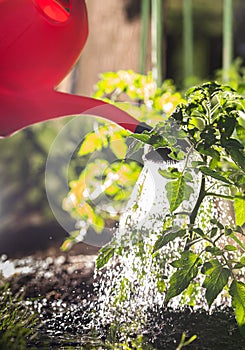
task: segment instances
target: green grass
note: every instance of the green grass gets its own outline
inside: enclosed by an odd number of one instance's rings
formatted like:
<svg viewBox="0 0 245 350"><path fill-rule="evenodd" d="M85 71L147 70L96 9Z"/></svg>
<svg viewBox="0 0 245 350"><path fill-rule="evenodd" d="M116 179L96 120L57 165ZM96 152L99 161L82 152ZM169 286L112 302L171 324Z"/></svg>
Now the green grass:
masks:
<svg viewBox="0 0 245 350"><path fill-rule="evenodd" d="M26 305L21 294L13 296L12 292L10 290L7 285L2 286L4 287L0 287L0 350L22 350L26 349L28 340L33 339L36 335L36 331L38 323L38 318L36 314Z"/></svg>

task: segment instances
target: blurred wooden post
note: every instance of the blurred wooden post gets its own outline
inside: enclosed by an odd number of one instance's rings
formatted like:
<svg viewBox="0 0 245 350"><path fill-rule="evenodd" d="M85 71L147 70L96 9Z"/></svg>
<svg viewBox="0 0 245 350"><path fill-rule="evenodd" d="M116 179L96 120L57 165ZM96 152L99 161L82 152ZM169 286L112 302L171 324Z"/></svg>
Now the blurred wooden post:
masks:
<svg viewBox="0 0 245 350"><path fill-rule="evenodd" d="M233 57L233 1L231 0L224 0L223 5L223 68L223 79L224 81L228 81L229 77L229 69L230 69Z"/></svg>
<svg viewBox="0 0 245 350"><path fill-rule="evenodd" d="M188 77L192 77L194 75L193 60L193 21L192 0L183 0L183 39L184 61L184 80L185 82Z"/></svg>
<svg viewBox="0 0 245 350"><path fill-rule="evenodd" d="M162 0L152 0L152 26L151 30L152 34L152 71L153 77L159 87L162 83L162 74L163 68L162 70L163 62L163 57L162 53L163 49L163 5Z"/></svg>
<svg viewBox="0 0 245 350"><path fill-rule="evenodd" d="M146 72L147 53L148 51L148 36L149 26L150 6L150 0L141 0L141 29L140 50L139 71L141 74L145 74Z"/></svg>
<svg viewBox="0 0 245 350"><path fill-rule="evenodd" d="M92 1L88 0L87 4L89 20L89 35L88 40L82 53L81 58L77 66L76 73L74 79L74 92L79 94L92 95L94 90L94 86L98 81L100 73L110 71L114 71L131 69L135 71L139 70L140 35L140 20L137 16L132 20L127 19L126 6L126 0L101 0Z"/></svg>

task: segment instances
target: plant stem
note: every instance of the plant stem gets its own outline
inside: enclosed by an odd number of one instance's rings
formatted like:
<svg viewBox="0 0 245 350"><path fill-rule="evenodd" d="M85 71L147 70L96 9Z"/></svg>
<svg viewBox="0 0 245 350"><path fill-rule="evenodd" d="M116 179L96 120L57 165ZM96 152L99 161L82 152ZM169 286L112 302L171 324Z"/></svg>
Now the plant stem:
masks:
<svg viewBox="0 0 245 350"><path fill-rule="evenodd" d="M216 192L206 192L206 196L210 196L222 198L229 200L233 200L237 197L233 196L225 195L214 193Z"/></svg>
<svg viewBox="0 0 245 350"><path fill-rule="evenodd" d="M198 214L199 209L202 202L205 197L206 194L205 189L205 178L203 174L202 176L201 185L198 198L194 208L190 216L190 226L193 227L194 227L195 221ZM190 230L190 234L185 246L185 250L188 250L191 244L191 243L193 236L193 230Z"/></svg>
<svg viewBox="0 0 245 350"><path fill-rule="evenodd" d="M193 76L193 25L192 4L192 0L184 0L183 3L183 34L184 56L184 80L185 80L189 77Z"/></svg>
<svg viewBox="0 0 245 350"><path fill-rule="evenodd" d="M223 15L223 79L226 83L229 79L229 70L232 62L233 54L233 39L232 41L233 33L233 1L231 0L224 0Z"/></svg>
<svg viewBox="0 0 245 350"><path fill-rule="evenodd" d="M201 185L199 195L197 201L193 210L190 216L190 225L194 225L195 221L196 218L201 204L206 194L205 189L205 177L206 176L202 175Z"/></svg>
<svg viewBox="0 0 245 350"><path fill-rule="evenodd" d="M162 82L162 52L163 44L162 46L163 34L163 22L162 18L163 14L162 4L162 0L152 0L152 30L151 28L152 34L152 71L153 77L156 82L158 87L161 86Z"/></svg>
<svg viewBox="0 0 245 350"><path fill-rule="evenodd" d="M222 252L222 256L225 262L231 273L233 279L236 280L236 277L233 271L233 267L232 266L230 263L230 262L226 257L224 253L225 252Z"/></svg>
<svg viewBox="0 0 245 350"><path fill-rule="evenodd" d="M148 41L149 20L150 8L150 0L142 0L141 3L141 28L140 49L140 54L139 71L141 74L145 74L146 72L147 53Z"/></svg>

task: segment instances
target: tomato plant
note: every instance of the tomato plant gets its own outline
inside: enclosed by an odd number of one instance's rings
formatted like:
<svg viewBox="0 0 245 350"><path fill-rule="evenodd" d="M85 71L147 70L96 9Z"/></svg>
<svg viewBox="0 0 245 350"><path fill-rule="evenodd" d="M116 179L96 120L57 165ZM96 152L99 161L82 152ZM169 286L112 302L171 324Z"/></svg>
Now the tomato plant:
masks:
<svg viewBox="0 0 245 350"><path fill-rule="evenodd" d="M183 244L178 253L178 258L164 262L173 268L170 276L164 277L167 282L160 286L162 291L165 295L166 304L173 298L182 293L192 294L193 290L190 286L196 283L203 289L209 308L222 290L226 290L231 298L238 325L242 334L245 335L245 288L244 279L245 257L245 236L243 228L245 221L245 105L244 97L231 88L214 82L210 82L190 89L186 95L186 102L180 104L167 121L157 124L152 131L141 134L133 135L134 138L150 145L155 149L164 148L169 148L169 156L173 161L167 170L159 169L160 174L167 180L166 187L166 194L169 204L169 209L163 216L163 228L161 232L151 232L157 238L151 248L151 252L159 265L166 257L161 253L167 245L177 239L181 240ZM195 205L190 213L177 212L183 201L190 199L193 183L192 172L199 174L200 182L199 191ZM117 246L117 241L113 240L110 244L101 249L97 262L97 268L103 267L114 254L122 254L122 247ZM230 203L234 212L234 217L228 213L221 213L217 210L216 216L209 215L204 204L211 201L222 211L221 201ZM179 146L179 140L187 138L189 146L184 148ZM175 164L181 160L185 160L185 166L180 171ZM176 124L176 134L170 133L172 124ZM193 151L197 158L189 162L188 159ZM185 220L179 220L176 226L176 218L186 216Z"/></svg>

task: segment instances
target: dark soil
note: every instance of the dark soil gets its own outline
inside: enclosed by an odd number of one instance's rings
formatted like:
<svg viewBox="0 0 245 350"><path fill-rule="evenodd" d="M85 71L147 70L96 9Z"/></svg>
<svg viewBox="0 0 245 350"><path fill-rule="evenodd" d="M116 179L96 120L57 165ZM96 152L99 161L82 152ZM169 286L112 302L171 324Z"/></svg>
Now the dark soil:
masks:
<svg viewBox="0 0 245 350"><path fill-rule="evenodd" d="M23 290L24 298L32 301L32 305L40 313L40 325L38 337L28 345L30 349L109 349L106 345L102 345L106 340L108 333L105 326L94 338L86 327L89 322L90 316L87 310L96 298L93 286L94 279L93 275L95 255L63 255L57 256L57 251L50 256L33 256L27 259L15 261L16 268L22 268L27 265L34 269L28 273L17 273L8 278L9 285L13 293ZM147 349L150 344L154 349L165 350L175 350L180 342L181 336L185 331L187 339L193 335L197 335L197 339L184 349L213 350L245 350L245 340L239 333L233 313L231 309L217 310L209 316L205 311L193 312L190 308L180 311L165 309L160 309L153 312L149 310L149 321L143 332L146 345L141 349Z"/></svg>

